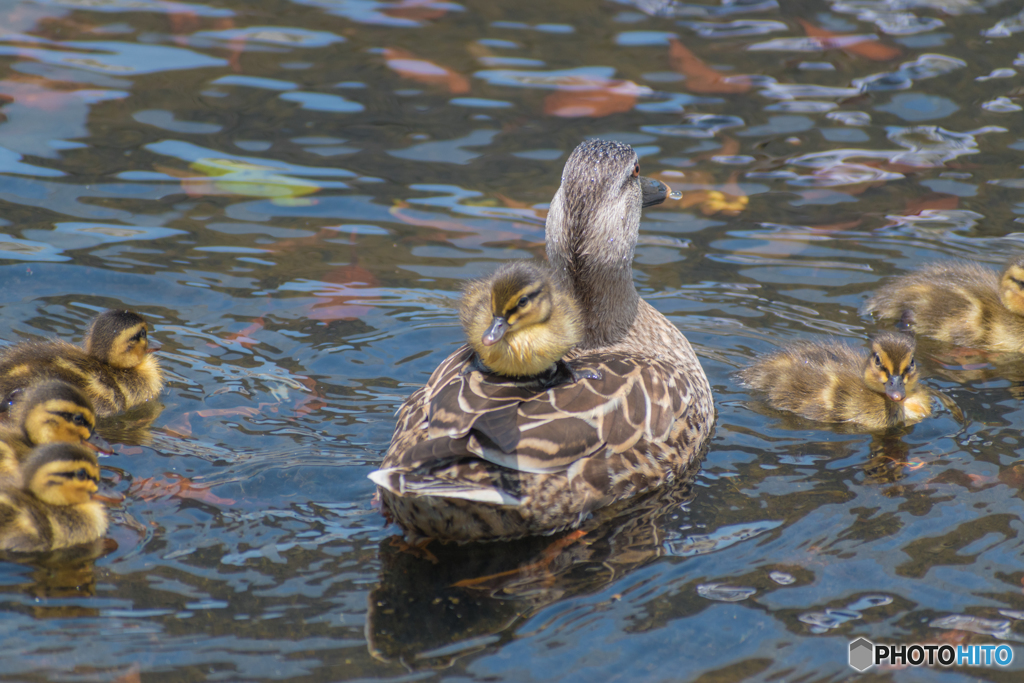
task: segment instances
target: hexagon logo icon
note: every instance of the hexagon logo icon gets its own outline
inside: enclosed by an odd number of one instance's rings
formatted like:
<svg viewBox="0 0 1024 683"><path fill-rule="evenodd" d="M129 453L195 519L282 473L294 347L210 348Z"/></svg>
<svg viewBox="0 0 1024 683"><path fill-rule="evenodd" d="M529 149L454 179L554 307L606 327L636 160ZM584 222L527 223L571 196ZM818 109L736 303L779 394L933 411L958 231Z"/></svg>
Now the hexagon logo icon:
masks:
<svg viewBox="0 0 1024 683"><path fill-rule="evenodd" d="M860 672L862 672L873 665L873 656L874 644L864 638L859 638L849 644L849 665Z"/></svg>

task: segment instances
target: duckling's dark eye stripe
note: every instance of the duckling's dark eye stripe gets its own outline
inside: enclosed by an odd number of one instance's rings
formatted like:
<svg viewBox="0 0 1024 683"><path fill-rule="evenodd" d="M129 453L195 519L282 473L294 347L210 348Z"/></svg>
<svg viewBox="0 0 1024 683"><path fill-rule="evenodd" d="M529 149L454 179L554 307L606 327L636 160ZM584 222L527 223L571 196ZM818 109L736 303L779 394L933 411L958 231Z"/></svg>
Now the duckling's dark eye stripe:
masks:
<svg viewBox="0 0 1024 683"><path fill-rule="evenodd" d="M74 472L69 472L65 471L54 473L58 476L71 480L77 479L82 480L88 480L98 484L100 479L86 473L79 477L79 472L84 472L84 470L79 470Z"/></svg>
<svg viewBox="0 0 1024 683"><path fill-rule="evenodd" d="M532 291L523 293L515 302L515 303L511 308L512 310L525 305L537 297L541 292L540 288Z"/></svg>
<svg viewBox="0 0 1024 683"><path fill-rule="evenodd" d="M59 411L53 411L50 413L59 417L68 422L75 423L76 417L80 418L83 423L88 424L88 420L86 420L82 414Z"/></svg>
<svg viewBox="0 0 1024 683"><path fill-rule="evenodd" d="M1024 289L1024 280L1019 279L1009 275L1009 279L1019 287Z"/></svg>

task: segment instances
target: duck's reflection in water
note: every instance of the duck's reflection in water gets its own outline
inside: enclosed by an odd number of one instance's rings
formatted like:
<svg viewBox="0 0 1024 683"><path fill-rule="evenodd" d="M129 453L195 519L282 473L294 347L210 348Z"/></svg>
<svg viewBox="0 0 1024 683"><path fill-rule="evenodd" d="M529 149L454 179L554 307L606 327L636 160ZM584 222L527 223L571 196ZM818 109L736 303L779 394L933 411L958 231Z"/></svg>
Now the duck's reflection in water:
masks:
<svg viewBox="0 0 1024 683"><path fill-rule="evenodd" d="M166 407L158 400L151 400L135 407L117 416L102 418L98 421L97 430L108 442L136 446L146 446L152 443L152 425Z"/></svg>
<svg viewBox="0 0 1024 683"><path fill-rule="evenodd" d="M665 554L666 537L679 529L679 522L672 519L694 498L693 481L703 458L703 453L676 483L622 504L601 510L578 530L547 537L534 537L513 541L459 545L432 542L422 550L410 549L398 535L384 540L380 546L381 578L368 599L366 634L369 652L380 661L400 661L411 668L448 666L457 658L513 637L514 625L547 605L564 598L594 592Z"/></svg>
<svg viewBox="0 0 1024 683"><path fill-rule="evenodd" d="M95 596L97 583L95 561L117 549L117 543L111 539L102 538L93 542L51 552L30 554L0 553L0 561L13 564L4 572L6 580L0 590L0 602L23 605L28 613L39 619L61 619L99 616L100 608L89 606L89 599ZM14 598L19 593L30 598L29 600Z"/></svg>

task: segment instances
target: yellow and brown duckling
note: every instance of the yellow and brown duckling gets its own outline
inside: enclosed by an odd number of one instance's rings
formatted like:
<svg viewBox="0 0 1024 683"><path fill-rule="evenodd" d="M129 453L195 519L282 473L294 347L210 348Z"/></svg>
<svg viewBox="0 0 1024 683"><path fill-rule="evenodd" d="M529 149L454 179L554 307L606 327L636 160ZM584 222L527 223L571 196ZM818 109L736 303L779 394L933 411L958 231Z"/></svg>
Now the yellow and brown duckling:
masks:
<svg viewBox="0 0 1024 683"><path fill-rule="evenodd" d="M12 405L18 402L20 393L33 383L47 379L58 379L78 387L89 397L99 417L115 414L156 397L163 387L163 376L158 360L149 353L156 348L149 342L146 321L136 313L126 310L108 310L95 318L86 333L84 348L59 340L24 342L0 351L0 394Z"/></svg>
<svg viewBox="0 0 1024 683"><path fill-rule="evenodd" d="M91 498L98 489L100 470L95 453L82 446L68 443L54 443L35 447L21 467L21 486L0 489L0 551L31 553L60 549L97 540L106 532L108 522L105 506Z"/></svg>
<svg viewBox="0 0 1024 683"><path fill-rule="evenodd" d="M528 294L521 321L517 314L524 292L543 279L514 270L470 288L466 304L471 313L470 337L480 340L454 351L400 408L396 430L380 469L369 476L377 485L384 514L399 523L410 540L429 538L459 542L514 538L580 527L593 513L684 478L704 455L715 418L710 386L693 349L679 329L639 296L633 281L632 265L643 208L664 202L667 186L640 176L637 154L626 144L592 139L578 146L569 157L546 220L546 241L554 286L549 289L554 319L571 318L564 300L575 301L582 324L577 328L582 337L557 365L571 370L555 382L545 373L523 376L555 361L577 333L556 331L560 323L534 322ZM497 344L509 335L525 343L524 351L511 352Z"/></svg>
<svg viewBox="0 0 1024 683"><path fill-rule="evenodd" d="M748 387L766 392L769 404L776 409L790 411L809 419L824 422L853 423L872 431L917 422L932 414L932 395L928 387L918 384L919 372L914 358L915 346L913 337L885 331L872 338L870 355L865 359L861 352L840 341L812 342L797 342L759 359L751 366L739 372L737 377Z"/></svg>
<svg viewBox="0 0 1024 683"><path fill-rule="evenodd" d="M460 318L470 346L477 354L483 366L492 372L512 378L534 377L546 372L582 339L582 323L578 306L571 296L556 283L548 267L528 262L513 262L500 267L493 275L470 283L463 292L460 308Z"/></svg>
<svg viewBox="0 0 1024 683"><path fill-rule="evenodd" d="M50 380L33 385L25 391L11 409L10 419L0 427L0 480L13 480L17 478L22 463L36 446L57 442L64 442L83 445L97 451L109 452L109 445L95 431L96 418L90 401L80 390L60 380Z"/></svg>
<svg viewBox="0 0 1024 683"><path fill-rule="evenodd" d="M955 262L930 264L919 271L898 278L883 287L865 303L862 310L883 319L892 319L919 334L952 344L995 352L1024 352L1024 256L1017 256L1010 261L1001 274L978 264Z"/></svg>

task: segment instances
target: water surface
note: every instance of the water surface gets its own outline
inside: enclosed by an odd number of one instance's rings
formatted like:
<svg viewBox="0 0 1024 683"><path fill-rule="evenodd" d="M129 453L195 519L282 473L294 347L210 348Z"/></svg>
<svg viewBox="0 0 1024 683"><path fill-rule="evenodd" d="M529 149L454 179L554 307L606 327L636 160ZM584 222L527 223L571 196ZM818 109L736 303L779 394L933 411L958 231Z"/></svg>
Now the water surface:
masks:
<svg viewBox="0 0 1024 683"><path fill-rule="evenodd" d="M0 270L3 342L56 335L77 341L95 312L114 306L133 307L151 320L169 381L160 402L103 425L117 452L102 462L107 483L127 496L109 533L118 548L100 557L54 557L28 564L0 563L0 679L79 681L238 680L753 681L846 679L848 642L862 636L879 643L1019 644L1024 634L1020 362L922 342L919 357L930 384L966 412L963 424L949 412L892 435L844 433L767 411L732 380L731 372L784 342L834 335L860 346L878 326L857 309L883 281L937 259L963 258L997 267L1024 245L1023 13L1007 0L652 2L489 2L313 0L186 2L151 0L25 0L0 4ZM631 143L644 169L684 194L644 215L634 274L641 293L684 331L697 350L715 391L719 420L707 457L692 481L601 519L583 539L540 539L412 554L373 507L370 473L386 452L397 407L462 339L453 309L462 283L506 260L543 256L543 218L568 153L594 135ZM1012 668L874 669L864 680L1012 680L1024 664L1022 649Z"/></svg>

